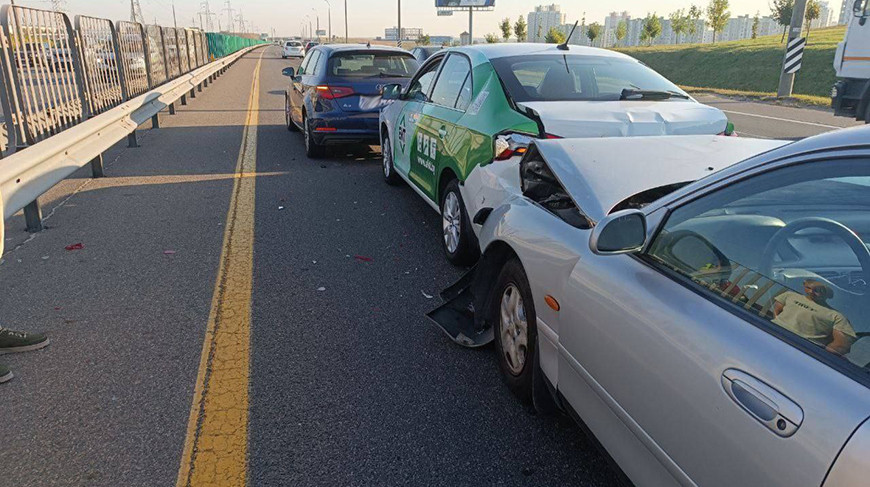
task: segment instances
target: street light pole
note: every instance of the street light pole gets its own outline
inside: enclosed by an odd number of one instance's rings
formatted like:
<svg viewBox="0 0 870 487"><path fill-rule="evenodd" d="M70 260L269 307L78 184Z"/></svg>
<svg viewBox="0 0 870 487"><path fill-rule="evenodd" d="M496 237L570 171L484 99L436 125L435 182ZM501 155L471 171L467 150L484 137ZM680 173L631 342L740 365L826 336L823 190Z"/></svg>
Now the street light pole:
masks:
<svg viewBox="0 0 870 487"><path fill-rule="evenodd" d="M473 36L473 7L469 7L469 45L473 45L473 41L474 37Z"/></svg>
<svg viewBox="0 0 870 487"><path fill-rule="evenodd" d="M791 21L788 38L783 59L783 63L777 97L788 97L792 95L794 80L795 77L794 73L785 73L786 62L785 62L789 47L794 39L798 39L801 35L807 4L807 0L796 0Z"/></svg>
<svg viewBox="0 0 870 487"><path fill-rule="evenodd" d="M323 0L327 3L328 7L328 42L332 42L331 25L331 5L328 0Z"/></svg>
<svg viewBox="0 0 870 487"><path fill-rule="evenodd" d="M348 43L348 28L347 7L347 0L344 0L344 11L345 31L345 43Z"/></svg>

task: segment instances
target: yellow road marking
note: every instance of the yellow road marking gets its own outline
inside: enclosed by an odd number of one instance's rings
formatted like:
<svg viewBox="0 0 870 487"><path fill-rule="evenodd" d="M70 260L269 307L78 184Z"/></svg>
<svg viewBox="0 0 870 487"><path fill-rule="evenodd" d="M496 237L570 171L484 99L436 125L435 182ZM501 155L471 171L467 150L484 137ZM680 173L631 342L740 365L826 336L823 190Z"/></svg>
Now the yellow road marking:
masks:
<svg viewBox="0 0 870 487"><path fill-rule="evenodd" d="M223 486L243 486L246 482L251 307L254 235L255 177L246 177L256 172L257 133L259 98L259 75L263 52L261 52L254 72L248 110L225 229L222 254L205 337L176 487Z"/></svg>

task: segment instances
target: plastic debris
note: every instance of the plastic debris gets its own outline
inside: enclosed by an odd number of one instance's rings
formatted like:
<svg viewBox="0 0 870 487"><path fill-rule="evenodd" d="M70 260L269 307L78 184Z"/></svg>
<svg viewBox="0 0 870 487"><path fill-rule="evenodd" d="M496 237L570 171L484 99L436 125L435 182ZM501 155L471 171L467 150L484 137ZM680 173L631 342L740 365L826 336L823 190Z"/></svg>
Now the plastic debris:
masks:
<svg viewBox="0 0 870 487"><path fill-rule="evenodd" d="M284 209L284 206L278 206L278 209L279 211Z"/></svg>
<svg viewBox="0 0 870 487"><path fill-rule="evenodd" d="M324 287L321 287L317 288L317 291L321 291L321 292L326 290L326 288Z"/></svg>
<svg viewBox="0 0 870 487"><path fill-rule="evenodd" d="M421 294L427 299L431 299L434 297L431 295L429 295L422 290L421 289Z"/></svg>
<svg viewBox="0 0 870 487"><path fill-rule="evenodd" d="M354 258L359 261L364 262L372 262L374 258L359 255L355 255Z"/></svg>
<svg viewBox="0 0 870 487"><path fill-rule="evenodd" d="M72 244L65 247L65 250L70 251L79 250L83 249L83 244L81 243L74 243L76 244Z"/></svg>
<svg viewBox="0 0 870 487"><path fill-rule="evenodd" d="M163 253L165 255L172 255L176 254L176 251L174 250L164 250Z"/></svg>

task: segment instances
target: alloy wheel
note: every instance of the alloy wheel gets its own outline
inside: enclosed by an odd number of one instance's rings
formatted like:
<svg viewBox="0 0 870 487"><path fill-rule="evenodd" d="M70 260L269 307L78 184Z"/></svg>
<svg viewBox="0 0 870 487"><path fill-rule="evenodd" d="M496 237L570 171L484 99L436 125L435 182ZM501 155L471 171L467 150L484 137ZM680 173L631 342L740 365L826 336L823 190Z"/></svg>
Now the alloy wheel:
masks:
<svg viewBox="0 0 870 487"><path fill-rule="evenodd" d="M459 246L461 231L461 211L459 199L454 192L450 191L446 196L442 208L442 225L444 242L449 253L452 254L456 252Z"/></svg>
<svg viewBox="0 0 870 487"><path fill-rule="evenodd" d="M506 287L501 298L499 329L502 352L509 371L516 376L522 373L526 362L528 338L528 326L522 297L518 288L511 282Z"/></svg>

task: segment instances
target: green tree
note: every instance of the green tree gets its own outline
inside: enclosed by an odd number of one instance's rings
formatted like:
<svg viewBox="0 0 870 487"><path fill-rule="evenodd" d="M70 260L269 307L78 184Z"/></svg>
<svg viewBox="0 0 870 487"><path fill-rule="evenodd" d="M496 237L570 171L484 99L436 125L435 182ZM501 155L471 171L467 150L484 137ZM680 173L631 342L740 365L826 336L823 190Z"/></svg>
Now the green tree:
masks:
<svg viewBox="0 0 870 487"><path fill-rule="evenodd" d="M564 43L566 39L566 35L555 27L551 27L545 38L546 43L556 44L560 44Z"/></svg>
<svg viewBox="0 0 870 487"><path fill-rule="evenodd" d="M424 35L421 35L417 41L417 45L427 46L431 44L431 40L430 36L428 34Z"/></svg>
<svg viewBox="0 0 870 487"><path fill-rule="evenodd" d="M587 28L586 35L589 39L591 45L594 45L595 40L601 35L601 25L596 22L591 24Z"/></svg>
<svg viewBox="0 0 870 487"><path fill-rule="evenodd" d="M660 18L654 13L648 15L644 20L641 32L641 40L648 43L648 45L652 45L652 42L661 35L662 29Z"/></svg>
<svg viewBox="0 0 870 487"><path fill-rule="evenodd" d="M498 43L499 41L499 37L495 34L488 33L486 34L485 35L485 39L486 43L491 44Z"/></svg>
<svg viewBox="0 0 870 487"><path fill-rule="evenodd" d="M688 30L689 20L685 13L685 9L680 9L668 15L671 24L671 28L676 37L676 43L679 44L681 40L681 35Z"/></svg>
<svg viewBox="0 0 870 487"><path fill-rule="evenodd" d="M499 27L501 31L504 42L506 42L510 39L512 32L512 26L509 18L505 18L500 22Z"/></svg>
<svg viewBox="0 0 870 487"><path fill-rule="evenodd" d="M617 26L615 34L617 46L627 35L627 22L621 19Z"/></svg>
<svg viewBox="0 0 870 487"><path fill-rule="evenodd" d="M725 29L727 25L730 16L728 0L711 0L706 10L707 16L707 23L713 31L713 43L715 44L717 34Z"/></svg>
<svg viewBox="0 0 870 487"><path fill-rule="evenodd" d="M774 0L770 6L771 13L774 20L776 20L779 25L783 26L783 30L781 42L784 42L787 30L790 25L794 7L794 0Z"/></svg>
<svg viewBox="0 0 870 487"><path fill-rule="evenodd" d="M818 0L808 0L806 8L805 19L805 25L807 32L807 40L809 40L810 31L812 22L820 17L821 11L821 6Z"/></svg>
<svg viewBox="0 0 870 487"><path fill-rule="evenodd" d="M514 34L516 37L518 42L523 42L527 40L527 24L525 19L523 16L519 16L518 20L514 25Z"/></svg>
<svg viewBox="0 0 870 487"><path fill-rule="evenodd" d="M751 38L755 40L758 36L758 32L760 24L760 12L757 12L755 17L754 18L752 26L752 33Z"/></svg>

